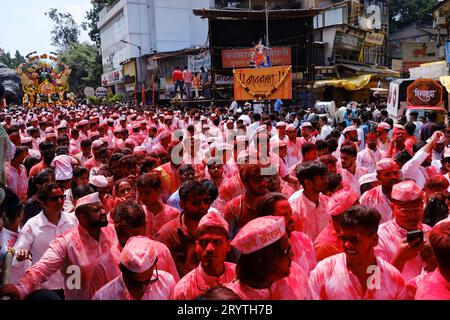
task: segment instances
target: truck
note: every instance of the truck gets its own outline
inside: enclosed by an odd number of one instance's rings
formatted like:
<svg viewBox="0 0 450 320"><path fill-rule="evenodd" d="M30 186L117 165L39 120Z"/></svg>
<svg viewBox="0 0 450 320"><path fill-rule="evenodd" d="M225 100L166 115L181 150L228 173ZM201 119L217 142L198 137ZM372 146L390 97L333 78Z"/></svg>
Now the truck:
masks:
<svg viewBox="0 0 450 320"><path fill-rule="evenodd" d="M390 83L387 104L388 116L396 122L401 119L402 116L407 116L407 120L409 120L409 115L411 111L416 111L419 113L419 117L424 117L426 118L429 112L433 112L438 113L438 122L444 122L444 118L448 111L448 95L446 90L439 81L427 78L404 78L402 79L395 79Z"/></svg>

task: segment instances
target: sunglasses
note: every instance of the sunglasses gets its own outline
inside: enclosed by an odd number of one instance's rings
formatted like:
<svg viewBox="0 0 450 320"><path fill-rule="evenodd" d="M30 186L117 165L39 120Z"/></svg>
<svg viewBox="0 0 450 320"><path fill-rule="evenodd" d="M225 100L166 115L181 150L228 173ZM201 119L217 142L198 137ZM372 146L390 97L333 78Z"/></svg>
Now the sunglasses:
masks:
<svg viewBox="0 0 450 320"><path fill-rule="evenodd" d="M49 198L49 200L53 202L57 202L58 200L62 200L64 201L66 197L65 195L61 195L59 196L54 196Z"/></svg>

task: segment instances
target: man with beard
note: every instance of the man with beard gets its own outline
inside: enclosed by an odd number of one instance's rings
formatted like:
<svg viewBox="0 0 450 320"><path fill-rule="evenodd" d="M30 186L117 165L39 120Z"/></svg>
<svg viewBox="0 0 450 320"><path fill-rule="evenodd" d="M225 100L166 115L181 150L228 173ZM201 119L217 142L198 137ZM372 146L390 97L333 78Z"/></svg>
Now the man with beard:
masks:
<svg viewBox="0 0 450 320"><path fill-rule="evenodd" d="M100 201L98 193L96 192L84 196L78 199L75 209L75 214L79 221L79 225L69 230L52 241L40 260L28 270L16 285L8 284L0 287L0 297L4 296L8 296L13 299L23 299L29 294L34 291L51 276L59 270L63 275L64 292L66 300L85 300L89 298L89 285L91 278L92 270L99 256L110 249L114 243L114 237L108 228L103 229L108 223L107 216Z"/></svg>
<svg viewBox="0 0 450 320"><path fill-rule="evenodd" d="M361 167L356 165L357 152L357 148L352 144L344 144L340 150L340 157L342 168L341 173L343 181L348 184L352 187L353 191L360 195L360 190L359 179L367 173L367 169L365 167Z"/></svg>
<svg viewBox="0 0 450 320"><path fill-rule="evenodd" d="M379 232L379 242L375 251L377 256L389 262L397 268L402 274L406 282L421 273L423 262L419 254L423 247L423 239L417 238L410 242L407 241L407 233L410 231L421 230L427 233L431 228L427 225L421 223L423 216L423 195L421 190L414 181L405 181L394 185L392 189L393 211L394 219L380 225Z"/></svg>
<svg viewBox="0 0 450 320"><path fill-rule="evenodd" d="M156 236L156 240L165 244L172 253L180 278L198 266L199 260L195 248L195 232L202 217L207 214L211 204L211 200L208 191L207 186L204 182L205 180L201 182L192 180L183 183L179 190L180 202L182 210L180 216L165 224L159 231Z"/></svg>
<svg viewBox="0 0 450 320"><path fill-rule="evenodd" d="M321 261L311 273L309 280L309 285L313 299L320 300L401 300L406 298L406 290L405 283L399 271L390 264L375 254L374 249L378 242L377 232L380 219L380 215L375 209L362 206L355 206L348 209L343 213L339 223L341 231L338 237L342 242L344 253L336 254Z"/></svg>
<svg viewBox="0 0 450 320"><path fill-rule="evenodd" d="M400 182L400 171L396 162L392 159L383 159L377 162L376 169L377 178L380 183L380 185L364 193L360 199L360 203L378 210L381 215L381 224L392 219L392 200L391 195L393 186Z"/></svg>
<svg viewBox="0 0 450 320"><path fill-rule="evenodd" d="M30 254L34 264L39 261L53 240L68 229L72 228L78 224L77 219L72 215L62 211L64 202L64 190L63 186L57 183L46 183L38 192L38 198L43 209L38 215L28 220L20 232L19 236L13 250L17 252L17 261L22 261L19 263L14 263L12 270L17 278L21 277L29 265L24 261ZM58 271L45 282L40 285L41 288L53 290L62 297L64 296L62 290L63 286L62 281L62 274Z"/></svg>
<svg viewBox="0 0 450 320"><path fill-rule="evenodd" d="M367 173L374 173L376 168L376 163L381 160L383 156L380 150L377 148L378 142L376 134L372 132L369 132L366 137L366 148L358 153L356 163L357 167L362 167L367 169Z"/></svg>
<svg viewBox="0 0 450 320"><path fill-rule="evenodd" d="M46 168L50 168L53 160L55 156L55 146L53 143L46 141L39 143L39 147L42 158L42 161L35 165L31 168L29 173L29 177L33 177Z"/></svg>
<svg viewBox="0 0 450 320"><path fill-rule="evenodd" d="M232 281L235 275L235 263L225 262L227 255L231 248L228 235L228 224L218 213L210 212L201 219L196 230L196 250L200 260L199 266L190 272L178 282L172 294L172 300L190 300L205 292L211 288Z"/></svg>
<svg viewBox="0 0 450 320"><path fill-rule="evenodd" d="M245 192L232 200L226 206L224 210L224 215L225 219L229 225L229 231L230 239L233 239L240 229L248 222L257 217L256 210L257 201L268 192L268 184L269 176L263 175L265 167L261 164L245 164L240 167L239 172L240 177L245 187Z"/></svg>
<svg viewBox="0 0 450 320"><path fill-rule="evenodd" d="M328 197L323 194L327 188L328 180L326 167L320 160L300 163L296 168L296 176L303 189L295 193L288 199L292 207L294 219L296 223L296 230L304 232L313 242L317 236L329 222L329 216L327 210Z"/></svg>
<svg viewBox="0 0 450 320"><path fill-rule="evenodd" d="M99 257L93 270L89 288L89 294L91 298L96 291L112 280L120 274L119 266L121 253L127 242L131 238L137 236L145 236L146 232L146 217L143 209L138 203L130 199L119 204L114 210L113 216L114 222L113 226L118 241L111 249ZM161 242L150 240L150 244L154 247L158 254L158 265L159 269L170 273L177 282L179 277L174 261L168 248Z"/></svg>
<svg viewBox="0 0 450 320"><path fill-rule="evenodd" d="M414 180L416 182L420 189L423 189L425 185L429 178L440 173L438 171L432 164L432 151L435 145L442 139L444 139L444 135L441 131L436 131L428 141L427 144L422 147L423 143L421 144L417 143L414 147L415 151L420 147L421 147L415 154L412 159L405 163L402 168L403 178L408 179Z"/></svg>

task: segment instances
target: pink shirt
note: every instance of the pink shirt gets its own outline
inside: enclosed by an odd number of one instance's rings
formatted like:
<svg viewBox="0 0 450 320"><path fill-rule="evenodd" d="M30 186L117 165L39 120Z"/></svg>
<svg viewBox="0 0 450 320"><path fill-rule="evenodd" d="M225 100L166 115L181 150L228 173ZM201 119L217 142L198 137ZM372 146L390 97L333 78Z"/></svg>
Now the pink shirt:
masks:
<svg viewBox="0 0 450 320"><path fill-rule="evenodd" d="M393 218L392 209L392 203L384 193L381 185L380 185L364 193L360 198L360 204L374 208L378 210L381 215L381 219L380 223L387 222Z"/></svg>
<svg viewBox="0 0 450 320"><path fill-rule="evenodd" d="M295 231L291 233L290 238L291 249L293 254L293 261L294 261L305 270L306 274L309 274L310 271L314 269L317 263L316 253L315 253L311 239L307 235L302 232Z"/></svg>
<svg viewBox="0 0 450 320"><path fill-rule="evenodd" d="M142 300L168 300L175 285L175 281L172 276L168 273L164 271L158 271L158 281L154 283L148 285L141 299ZM91 300L133 300L135 299L131 296L126 287L121 274L113 280L104 286L99 290L95 294ZM156 276L156 271L155 270L154 277Z"/></svg>
<svg viewBox="0 0 450 320"><path fill-rule="evenodd" d="M359 167L365 168L367 169L367 173L374 173L376 168L376 163L383 158L383 154L381 153L379 149L378 149L374 151L366 147L365 149L359 152L358 152L357 156L356 165Z"/></svg>
<svg viewBox="0 0 450 320"><path fill-rule="evenodd" d="M149 238L154 239L157 233L161 227L170 221L180 216L180 212L178 209L168 205L164 204L162 210L156 214L150 213L144 205L143 207L146 214L146 234Z"/></svg>
<svg viewBox="0 0 450 320"><path fill-rule="evenodd" d="M287 161L286 161L288 168L292 168L294 166L302 160L301 145L301 141L299 137L297 137L295 142L291 142L288 138L287 145Z"/></svg>
<svg viewBox="0 0 450 320"><path fill-rule="evenodd" d="M327 212L328 197L322 194L319 195L319 200L317 205L305 196L302 189L298 195L294 194L289 200L293 211L294 220L297 221L296 230L302 231L314 241L318 235L326 226L330 220L330 217Z"/></svg>
<svg viewBox="0 0 450 320"><path fill-rule="evenodd" d="M392 262L399 249L400 244L407 236L407 230L398 225L395 219L389 221L380 225L378 230L379 240L377 247L375 247L375 255L389 262ZM403 278L407 281L421 273L423 263L419 254L414 259L407 261L404 266L402 272ZM422 224L419 228L426 232L432 230L428 225Z"/></svg>
<svg viewBox="0 0 450 320"><path fill-rule="evenodd" d="M85 300L89 299L89 285L93 268L99 256L108 251L114 243L114 236L109 233L107 228L101 229L99 241L92 238L85 229L80 226L73 228L62 234L52 241L48 249L39 261L25 273L16 286L22 299L35 290L52 275L60 270L64 278L63 285L66 300ZM80 282L74 280L75 274L79 274L81 278Z"/></svg>
<svg viewBox="0 0 450 320"><path fill-rule="evenodd" d="M228 262L224 262L225 270L223 274L218 277L208 275L203 269L201 264L196 268L187 274L178 282L173 291L171 299L174 300L191 300L204 293L209 289L232 281L235 275L235 264Z"/></svg>
<svg viewBox="0 0 450 320"><path fill-rule="evenodd" d="M27 200L28 182L28 178L27 171L24 165L19 165L19 170L7 163L6 166L6 183L9 188L16 194L21 202L26 202Z"/></svg>
<svg viewBox="0 0 450 320"><path fill-rule="evenodd" d="M443 277L438 268L434 271L426 275L425 277L418 285L417 292L416 290L415 300L450 300L450 282Z"/></svg>
<svg viewBox="0 0 450 320"><path fill-rule="evenodd" d="M360 191L360 187L359 180L363 175L367 174L367 169L362 167L356 167L355 174L350 173L348 170L344 169L341 170L342 181L348 183L351 187L353 191L359 195L361 194Z"/></svg>
<svg viewBox="0 0 450 320"><path fill-rule="evenodd" d="M374 283L374 288L367 288L364 293L358 277L348 270L345 252L325 259L319 262L317 266L311 273L309 279L309 285L313 300L399 300L406 299L406 292L405 283L399 271L394 267L382 259L377 257L376 259L380 277L379 283L380 287L376 288L376 283Z"/></svg>
<svg viewBox="0 0 450 320"><path fill-rule="evenodd" d="M120 255L122 248L117 242L111 249L99 257L92 271L92 275L89 288L89 296L92 297L95 293L97 291L106 284L111 281L120 274L119 264L120 260ZM168 248L163 243L156 241L152 241L153 244L158 254L158 270L162 270L171 274L175 282L179 281L179 276L174 261Z"/></svg>

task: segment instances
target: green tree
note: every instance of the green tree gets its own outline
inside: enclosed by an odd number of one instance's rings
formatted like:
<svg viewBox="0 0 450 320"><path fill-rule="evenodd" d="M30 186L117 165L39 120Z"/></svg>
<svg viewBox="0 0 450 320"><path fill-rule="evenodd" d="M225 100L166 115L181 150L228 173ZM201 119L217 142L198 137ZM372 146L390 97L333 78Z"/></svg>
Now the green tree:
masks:
<svg viewBox="0 0 450 320"><path fill-rule="evenodd" d="M389 3L389 7L390 33L394 32L401 28L416 22L431 23L433 18L432 17L432 9L438 2L438 0L390 0Z"/></svg>
<svg viewBox="0 0 450 320"><path fill-rule="evenodd" d="M62 13L58 12L56 8L52 8L44 15L48 15L54 24L53 30L51 31L52 37L52 45L58 48L60 52L66 50L72 43L78 43L80 33L80 29L79 27L70 13Z"/></svg>
<svg viewBox="0 0 450 320"><path fill-rule="evenodd" d="M93 45L85 43L80 44L78 43L72 43L65 51L60 53L59 56L60 60L69 66L72 70L69 80L70 90L76 93L82 93L84 88L87 86L96 87L100 85L102 70L102 65L99 61L98 49Z"/></svg>
<svg viewBox="0 0 450 320"><path fill-rule="evenodd" d="M4 63L9 68L14 69L22 63L25 62L25 58L22 56L18 50L16 50L15 55L13 58L10 53L11 52L7 52L1 55L0 56L0 63Z"/></svg>
<svg viewBox="0 0 450 320"><path fill-rule="evenodd" d="M106 4L102 3L94 2L92 3L93 7L88 11L86 11L86 15L85 18L87 21L82 23L81 26L84 30L89 30L89 36L92 42L94 42L98 49L99 47L100 49L100 31L97 26L97 24L99 20L99 12L104 8Z"/></svg>

